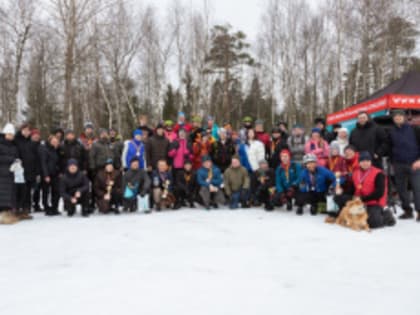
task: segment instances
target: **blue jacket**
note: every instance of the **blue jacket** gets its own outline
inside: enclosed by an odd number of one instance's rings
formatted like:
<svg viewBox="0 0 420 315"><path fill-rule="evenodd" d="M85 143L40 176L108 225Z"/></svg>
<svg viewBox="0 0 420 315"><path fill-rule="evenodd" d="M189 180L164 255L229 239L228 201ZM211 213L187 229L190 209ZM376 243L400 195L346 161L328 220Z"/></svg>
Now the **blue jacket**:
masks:
<svg viewBox="0 0 420 315"><path fill-rule="evenodd" d="M210 184L216 187L220 187L223 182L223 178L220 169L215 166L212 166L212 169L213 175L210 183L207 182L208 174L209 170L203 167L200 168L197 172L197 181L200 187L209 187Z"/></svg>
<svg viewBox="0 0 420 315"><path fill-rule="evenodd" d="M300 192L310 192L312 191L320 193L326 193L331 185L335 188L336 182L336 178L333 172L321 166L317 166L315 173L315 185L313 186L311 182L311 178L308 169L305 168L301 173L300 180L299 179L300 187Z"/></svg>
<svg viewBox="0 0 420 315"><path fill-rule="evenodd" d="M145 157L145 146L143 142L136 143L138 142L135 140L131 140L126 142L126 146L124 152L123 151L124 166L125 168L129 168L131 160L136 157L138 158L139 162L139 167L140 169L144 169L146 168Z"/></svg>
<svg viewBox="0 0 420 315"><path fill-rule="evenodd" d="M277 167L276 172L276 190L279 194L280 193L287 191L290 187L294 186L298 187L299 185L299 181L301 174L301 168L299 164L292 161L289 170L289 180L287 180L285 170L281 165Z"/></svg>
<svg viewBox="0 0 420 315"><path fill-rule="evenodd" d="M419 139L417 139L415 129L407 123L406 123L399 127L395 126L391 129L390 134L392 156L392 161L398 163L411 164L420 158L420 148Z"/></svg>

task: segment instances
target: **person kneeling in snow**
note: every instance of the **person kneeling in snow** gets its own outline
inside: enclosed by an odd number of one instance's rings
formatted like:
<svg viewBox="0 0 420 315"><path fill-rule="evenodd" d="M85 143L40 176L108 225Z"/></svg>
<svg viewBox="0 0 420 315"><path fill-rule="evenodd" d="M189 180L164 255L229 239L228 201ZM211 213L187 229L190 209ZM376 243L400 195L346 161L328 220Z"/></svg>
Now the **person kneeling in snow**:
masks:
<svg viewBox="0 0 420 315"><path fill-rule="evenodd" d="M89 201L88 197L89 187L89 182L87 177L79 170L78 163L75 159L70 159L67 164L67 169L65 173L60 180L60 195L64 201L64 208L68 215L69 216L73 216L75 213L77 204L80 204L82 208L82 216L87 217L89 216Z"/></svg>
<svg viewBox="0 0 420 315"><path fill-rule="evenodd" d="M368 215L368 223L370 228L376 228L386 226L392 226L396 224L395 219L389 209L384 209L387 204L387 180L386 176L381 169L372 166L372 162L373 158L369 152L365 151L360 153L359 158L359 167L352 173L352 183L353 189L345 194L344 195L342 189L337 188L334 200L341 210L345 206L347 202L355 197L359 197L363 202L365 204Z"/></svg>
<svg viewBox="0 0 420 315"><path fill-rule="evenodd" d="M279 206L287 205L287 210L290 211L293 209L293 200L296 196L296 193L298 189L300 176L301 174L301 169L300 165L291 160L291 154L289 150L282 150L280 153L280 164L276 170L276 191L275 204Z"/></svg>
<svg viewBox="0 0 420 315"><path fill-rule="evenodd" d="M210 157L205 155L202 159L202 167L198 170L197 175L197 182L200 187L199 194L203 204L206 210L210 210L210 207L218 208L218 205L223 205L225 202L225 198L221 188L223 182L223 178L219 168L213 165Z"/></svg>
<svg viewBox="0 0 420 315"><path fill-rule="evenodd" d="M178 172L175 180L176 182L175 195L177 200L175 209L182 206L186 206L186 202L188 202L190 207L194 209L194 203L196 200L197 190L197 186L196 173L193 169L192 161L186 160L184 163L184 168L182 172Z"/></svg>
<svg viewBox="0 0 420 315"><path fill-rule="evenodd" d="M232 157L231 166L225 171L224 176L224 189L226 194L230 199L229 203L230 209L237 209L240 203L242 208L250 208L248 203L249 199L250 179L247 170L241 165L240 160L238 156Z"/></svg>
<svg viewBox="0 0 420 315"><path fill-rule="evenodd" d="M115 214L119 214L118 208L121 204L122 200L122 176L120 171L115 169L113 159L108 159L103 170L100 170L95 178L94 187L96 198L97 196L96 202L100 212L106 214L110 212L114 212Z"/></svg>
<svg viewBox="0 0 420 315"><path fill-rule="evenodd" d="M254 191L258 202L265 205L265 210L270 211L274 211L274 205L273 201L275 193L275 176L274 171L269 167L269 163L265 160L261 160L259 163L259 168L252 176L252 191Z"/></svg>
<svg viewBox="0 0 420 315"><path fill-rule="evenodd" d="M159 211L164 207L172 205L173 209L178 209L181 207L177 204L175 204L176 200L173 194L174 182L172 174L170 171L166 160L159 160L157 166L157 170L153 171L152 175L153 185L153 198L155 206L157 211Z"/></svg>
<svg viewBox="0 0 420 315"><path fill-rule="evenodd" d="M148 175L144 169L140 169L140 165L139 161L137 157L133 157L130 162L129 169L123 176L123 207L124 211L133 212L137 211L137 197L139 194L142 198L149 192L150 188L150 180Z"/></svg>
<svg viewBox="0 0 420 315"><path fill-rule="evenodd" d="M303 206L309 203L311 207L310 211L312 215L316 215L318 211L318 203L322 202L326 203L326 197L330 186L335 187L336 183L336 177L331 171L324 167L317 165L317 157L313 154L308 154L304 156L304 162L305 168L302 172L299 180L300 190L296 195L297 215L303 215Z"/></svg>

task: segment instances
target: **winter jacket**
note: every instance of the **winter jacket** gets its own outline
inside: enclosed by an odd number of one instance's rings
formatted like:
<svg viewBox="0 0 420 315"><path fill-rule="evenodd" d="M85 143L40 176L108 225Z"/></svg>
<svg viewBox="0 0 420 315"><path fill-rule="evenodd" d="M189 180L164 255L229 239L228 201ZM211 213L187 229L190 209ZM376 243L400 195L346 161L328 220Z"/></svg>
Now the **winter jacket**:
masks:
<svg viewBox="0 0 420 315"><path fill-rule="evenodd" d="M140 169L144 169L147 167L146 162L145 143L142 141L138 141L134 139L130 140L125 142L125 143L123 152L121 160L122 160L122 165L124 169L128 169L133 158L137 158L139 161L139 167Z"/></svg>
<svg viewBox="0 0 420 315"><path fill-rule="evenodd" d="M109 141L110 140L106 140L100 139L93 144L89 154L89 169L92 170L98 170L104 167L107 160L110 159L114 160L118 158L113 150Z"/></svg>
<svg viewBox="0 0 420 315"><path fill-rule="evenodd" d="M202 157L208 155L209 155L211 148L211 144L208 140L205 144L202 140L200 136L197 136L192 146L192 155L193 153L192 160L193 168L194 170L198 170L202 165Z"/></svg>
<svg viewBox="0 0 420 315"><path fill-rule="evenodd" d="M288 137L287 143L290 150L291 151L293 160L298 163L302 163L303 159L303 157L305 154L305 145L309 140L308 136L303 135L298 137L292 135Z"/></svg>
<svg viewBox="0 0 420 315"><path fill-rule="evenodd" d="M122 167L122 162L121 158L123 153L124 148L124 144L120 137L121 136L117 136L115 139L110 138L110 147L114 154L113 164L116 170L117 169L121 169Z"/></svg>
<svg viewBox="0 0 420 315"><path fill-rule="evenodd" d="M211 147L210 153L213 163L223 172L230 166L232 158L236 151L235 145L231 139L227 139L224 143L223 141L219 140L218 141L213 143Z"/></svg>
<svg viewBox="0 0 420 315"><path fill-rule="evenodd" d="M330 156L327 163L327 168L334 173L336 173L338 172L342 174L346 174L347 172L346 160L341 156Z"/></svg>
<svg viewBox="0 0 420 315"><path fill-rule="evenodd" d="M270 145L269 164L271 169L276 170L280 163L280 155L281 151L285 149L289 149L289 147L287 143L284 139L285 138L281 137L277 139L272 139Z"/></svg>
<svg viewBox="0 0 420 315"><path fill-rule="evenodd" d="M292 161L289 167L288 174L287 173L285 167L281 165L276 169L276 190L278 193L282 193L287 191L288 190L292 187L298 188L300 182L299 182L302 170L301 169L300 164L297 163Z"/></svg>
<svg viewBox="0 0 420 315"><path fill-rule="evenodd" d="M59 189L60 191L60 195L65 201L70 202L74 195L78 190L81 194L85 194L89 192L89 181L87 177L79 170L74 175L67 171L60 179L60 185Z"/></svg>
<svg viewBox="0 0 420 315"><path fill-rule="evenodd" d="M14 142L6 140L3 135L0 135L0 211L4 210L8 210L12 208L15 204L14 191L14 174L10 172L10 167L13 163L18 157L18 150Z"/></svg>
<svg viewBox="0 0 420 315"><path fill-rule="evenodd" d="M150 138L146 143L146 161L147 165L152 167L153 169L157 169L157 164L159 160L167 160L168 158L169 147L169 143L168 139L164 136L160 136L156 134Z"/></svg>
<svg viewBox="0 0 420 315"><path fill-rule="evenodd" d="M175 131L171 130L165 130L165 136L168 140L171 143L175 141L178 137L177 133Z"/></svg>
<svg viewBox="0 0 420 315"><path fill-rule="evenodd" d="M373 161L379 163L381 158L387 155L388 147L388 139L386 134L384 130L373 121L369 121L363 126L357 123L356 128L352 131L349 139L349 143L355 147L358 152L367 151L371 153L372 157L376 154L379 158Z"/></svg>
<svg viewBox="0 0 420 315"><path fill-rule="evenodd" d="M248 172L244 167L241 166L237 168L229 167L224 174L224 188L227 195L230 196L232 193L240 191L242 189L249 189L250 187L250 180Z"/></svg>
<svg viewBox="0 0 420 315"><path fill-rule="evenodd" d="M135 170L130 169L124 174L123 179L122 187L123 191L123 194L128 185L131 187L137 187L137 192L142 196L146 195L150 191L151 183L150 179L148 175L145 171L141 169Z"/></svg>
<svg viewBox="0 0 420 315"><path fill-rule="evenodd" d="M211 185L216 187L220 187L221 186L223 182L223 178L219 168L215 166L212 166L211 171L211 175L210 182L207 182L209 175L210 170L204 167L201 167L197 172L197 181L199 186L202 187L209 187L211 183Z"/></svg>
<svg viewBox="0 0 420 315"><path fill-rule="evenodd" d="M390 137L391 156L392 162L397 163L407 164L411 164L420 159L420 128L416 128L406 123L401 126L402 127L395 126L391 128L389 137Z"/></svg>
<svg viewBox="0 0 420 315"><path fill-rule="evenodd" d="M163 189L163 186L165 181L169 181L168 190L169 192L173 192L174 188L174 179L171 171L160 172L156 170L152 172L152 182L153 188L159 188Z"/></svg>
<svg viewBox="0 0 420 315"><path fill-rule="evenodd" d="M176 189L184 192L188 195L192 195L194 196L197 192L198 188L196 172L194 171L186 172L184 169L183 171L177 172L177 175L175 180L176 184Z"/></svg>
<svg viewBox="0 0 420 315"><path fill-rule="evenodd" d="M28 136L26 139L19 131L14 140L18 150L19 158L21 159L24 170L24 176L26 182L35 182L37 174L39 176L39 160L38 155L37 148Z"/></svg>
<svg viewBox="0 0 420 315"><path fill-rule="evenodd" d="M310 173L308 169L304 169L301 174L299 181L299 187L301 192L308 192L327 193L330 186L335 187L336 183L336 178L334 174L329 170L321 166L317 166L314 174Z"/></svg>
<svg viewBox="0 0 420 315"><path fill-rule="evenodd" d="M65 173L67 166L67 162L71 159L75 159L78 163L79 169L84 170L87 166L87 153L83 146L80 142L76 140L72 141L64 140L60 147L59 151L60 161L60 167L61 173Z"/></svg>
<svg viewBox="0 0 420 315"><path fill-rule="evenodd" d="M42 145L39 146L39 152L41 164L41 173L43 178L48 177L54 177L59 175L60 171L60 165L59 150L54 148L49 143Z"/></svg>
<svg viewBox="0 0 420 315"><path fill-rule="evenodd" d="M328 159L329 153L329 146L327 141L323 140L322 139L320 144L317 143L311 139L305 144L305 153L308 154L314 154L317 158L317 164L320 166L326 167Z"/></svg>
<svg viewBox="0 0 420 315"><path fill-rule="evenodd" d="M173 159L173 161L172 166L176 169L182 169L184 166L184 162L187 160L192 160L192 151L186 139L178 139L172 143L170 148L169 151L169 157Z"/></svg>
<svg viewBox="0 0 420 315"><path fill-rule="evenodd" d="M94 184L93 188L95 192L95 196L101 200L104 196L104 195L108 193L107 189L110 182L113 181L112 189L111 193L123 196L122 195L122 175L119 170L115 170L110 173L106 172L105 169L99 171L95 178Z"/></svg>
<svg viewBox="0 0 420 315"><path fill-rule="evenodd" d="M186 122L182 124L179 123L175 124L173 131L174 130L177 134L180 129L184 129L187 133L190 133L192 129L192 126L187 122Z"/></svg>
<svg viewBox="0 0 420 315"><path fill-rule="evenodd" d="M263 143L258 140L254 140L241 145L239 151L239 155L241 163L246 169L250 172L256 171L259 167L259 162L265 159L265 149Z"/></svg>
<svg viewBox="0 0 420 315"><path fill-rule="evenodd" d="M270 168L271 169L265 170L259 169L255 172L252 174L251 183L251 187L254 193L259 189L267 189L271 188L275 186L275 174L274 170ZM264 178L264 182L263 184L261 180L263 178Z"/></svg>
<svg viewBox="0 0 420 315"><path fill-rule="evenodd" d="M356 170L353 174L353 180L355 191L353 195L361 197L361 200L368 206L378 206L385 207L387 203L387 182L386 177L382 171L382 170L372 166L369 170L365 171L360 168Z"/></svg>

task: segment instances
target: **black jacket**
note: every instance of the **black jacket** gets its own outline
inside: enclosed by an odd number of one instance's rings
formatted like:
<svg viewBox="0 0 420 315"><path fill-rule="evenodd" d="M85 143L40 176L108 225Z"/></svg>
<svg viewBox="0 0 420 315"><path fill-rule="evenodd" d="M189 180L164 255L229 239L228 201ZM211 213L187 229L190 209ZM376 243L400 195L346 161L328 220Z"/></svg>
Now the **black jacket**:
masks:
<svg viewBox="0 0 420 315"><path fill-rule="evenodd" d="M258 190L262 190L272 188L270 187L275 187L275 171L271 168L266 171L265 172L260 169L259 169L252 174L251 181L251 188L254 192ZM265 181L263 185L261 181L261 176L265 178Z"/></svg>
<svg viewBox="0 0 420 315"><path fill-rule="evenodd" d="M43 178L48 177L53 177L58 175L60 171L60 169L59 150L54 148L50 144L46 144L44 145L40 145L39 147L39 151L41 166L41 174Z"/></svg>
<svg viewBox="0 0 420 315"><path fill-rule="evenodd" d="M373 158L375 154L379 156L379 159L387 155L388 151L388 138L385 130L372 121L368 121L364 126L357 124L355 129L351 133L349 143L354 146L358 152L367 151L371 153Z"/></svg>
<svg viewBox="0 0 420 315"><path fill-rule="evenodd" d="M162 159L168 160L169 143L168 139L164 136L160 136L155 133L146 143L146 160L147 166L152 166L153 169L156 169L158 161Z"/></svg>
<svg viewBox="0 0 420 315"><path fill-rule="evenodd" d="M14 142L5 140L3 134L0 137L0 210L7 210L11 209L14 205L14 175L9 170L11 165L18 157L18 150Z"/></svg>
<svg viewBox="0 0 420 315"><path fill-rule="evenodd" d="M89 182L86 176L80 171L74 174L70 174L68 171L60 178L60 196L66 201L70 201L74 195L78 190L82 194L88 193L89 189Z"/></svg>
<svg viewBox="0 0 420 315"><path fill-rule="evenodd" d="M67 166L67 162L71 159L75 159L78 163L79 169L84 170L86 166L87 158L87 153L85 149L81 143L77 140L71 141L65 140L61 145L59 150L60 162L60 169L62 173L65 173Z"/></svg>
<svg viewBox="0 0 420 315"><path fill-rule="evenodd" d="M270 149L269 166L274 170L279 166L280 162L280 155L281 151L285 149L289 149L289 147L286 140L282 137L281 137L275 141L272 138Z"/></svg>
<svg viewBox="0 0 420 315"><path fill-rule="evenodd" d="M109 140L104 140L100 139L93 144L89 154L89 169L97 171L103 168L105 164L108 159L113 159L114 161L118 158L116 153L115 147L111 144ZM119 159L121 159L120 155Z"/></svg>
<svg viewBox="0 0 420 315"><path fill-rule="evenodd" d="M231 163L232 157L236 152L236 149L234 144L232 140L231 139L227 139L225 143L224 143L220 140L212 144L210 152L211 157L214 164L218 167L219 167L222 173L229 167Z"/></svg>
<svg viewBox="0 0 420 315"><path fill-rule="evenodd" d="M24 173L25 181L30 182L34 182L39 174L40 165L39 167L40 160L38 156L37 147L31 140L30 138L26 138L19 132L15 136L15 141L18 151L19 157L22 161L22 164L24 169Z"/></svg>
<svg viewBox="0 0 420 315"><path fill-rule="evenodd" d="M188 197L191 197L187 195L195 195L198 189L198 184L196 178L196 173L193 171L188 172L188 174L185 170L181 170L183 171L177 172L175 181L176 183L176 191L180 191L184 192Z"/></svg>
<svg viewBox="0 0 420 315"><path fill-rule="evenodd" d="M148 175L145 171L141 169L135 170L130 169L124 174L123 179L122 187L123 195L127 185L134 186L138 185L138 193L142 196L146 195L149 191L150 189L151 183L150 179Z"/></svg>

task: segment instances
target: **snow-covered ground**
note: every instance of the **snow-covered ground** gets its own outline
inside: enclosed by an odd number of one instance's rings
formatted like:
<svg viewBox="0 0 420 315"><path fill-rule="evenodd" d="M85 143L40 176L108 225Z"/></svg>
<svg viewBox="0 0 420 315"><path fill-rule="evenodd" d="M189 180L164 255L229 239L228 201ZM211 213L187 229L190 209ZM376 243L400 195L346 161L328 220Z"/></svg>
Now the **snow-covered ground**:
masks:
<svg viewBox="0 0 420 315"><path fill-rule="evenodd" d="M303 217L281 211L267 213L261 210L220 210L207 212L202 210L182 210L148 215L93 216L87 219L79 217L69 218L64 216L53 218L37 216L35 220L11 226L0 226L0 315L21 315L146 314L218 315L301 314L339 315L354 314L384 315L389 314L420 315L420 225L414 221L400 222L395 227L360 233L323 223L324 216L312 217L306 213Z"/></svg>

